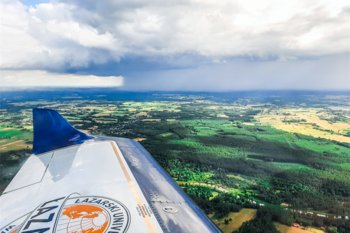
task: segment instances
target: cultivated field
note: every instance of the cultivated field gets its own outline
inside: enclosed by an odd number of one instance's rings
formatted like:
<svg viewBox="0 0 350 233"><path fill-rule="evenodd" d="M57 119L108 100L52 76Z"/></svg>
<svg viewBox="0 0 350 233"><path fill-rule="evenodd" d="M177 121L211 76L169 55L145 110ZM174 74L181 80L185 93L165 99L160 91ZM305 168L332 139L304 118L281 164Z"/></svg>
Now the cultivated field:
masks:
<svg viewBox="0 0 350 233"><path fill-rule="evenodd" d="M243 223L251 220L255 217L256 213L256 209L243 208L238 212L233 212L227 215L228 216L214 221L220 228L224 233L230 233L239 229ZM225 220L227 221L225 224Z"/></svg>
<svg viewBox="0 0 350 233"><path fill-rule="evenodd" d="M2 97L3 104L0 108L0 192L5 188L30 153L32 140L31 111L33 107L54 108L67 118L75 127L91 134L133 138L141 143L206 213L226 232L238 231L239 233L252 232L257 229L263 229L267 232L294 232L311 231L315 226L332 229L336 228L339 233L350 232L350 95L326 94L300 94L291 98L280 93L250 94L201 94L119 93L86 93L73 93L54 94L40 93L30 93L30 98L20 93ZM286 227L298 223L302 228Z"/></svg>
<svg viewBox="0 0 350 233"><path fill-rule="evenodd" d="M273 110L269 110L263 111L255 117L258 122L269 125L277 129L289 132L294 133L302 134L319 138L323 138L336 141L350 143L350 138L348 134L350 130L350 121L347 115L337 120L338 116L334 113L326 109L292 108L283 108L281 109Z"/></svg>

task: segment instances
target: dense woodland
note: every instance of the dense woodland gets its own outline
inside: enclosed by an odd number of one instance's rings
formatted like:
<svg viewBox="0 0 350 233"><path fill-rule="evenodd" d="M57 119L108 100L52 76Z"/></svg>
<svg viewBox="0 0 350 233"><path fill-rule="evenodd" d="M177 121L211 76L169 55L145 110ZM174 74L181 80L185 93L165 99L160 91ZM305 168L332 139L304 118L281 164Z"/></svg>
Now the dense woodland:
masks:
<svg viewBox="0 0 350 233"><path fill-rule="evenodd" d="M255 117L263 112L274 111L285 107L302 108L319 108L331 115L329 122L347 121L350 113L344 110L332 112L329 108L330 104L324 99L298 98L292 101L282 97L278 102L275 98L256 99L228 98L223 101L216 101L214 97L192 96L190 98L173 96L162 99L155 99L146 101L96 100L87 99L81 100L68 99L58 101L32 102L27 104L24 111L22 105L18 106L16 100L7 100L0 125L4 128L14 127L17 131L27 133L31 130L23 127L23 122L30 124L30 108L35 107L45 107L56 106L77 128L88 130L91 134L135 138L141 138L140 142L206 213L216 218L223 218L231 212L236 212L243 208L253 208L258 209L256 217L243 225L238 232L276 232L274 222L290 225L294 223L323 227L329 232L345 233L350 231L349 220L344 218L350 215L350 144L279 130L270 125L258 124ZM1 152L0 159L1 173L0 172L1 190L5 187L30 152L29 147L21 149ZM18 140L22 135L9 135L0 130L1 140ZM286 119L285 124L302 124L306 122ZM339 99L339 105L346 105L346 101ZM31 138L26 138L28 146L31 142Z"/></svg>

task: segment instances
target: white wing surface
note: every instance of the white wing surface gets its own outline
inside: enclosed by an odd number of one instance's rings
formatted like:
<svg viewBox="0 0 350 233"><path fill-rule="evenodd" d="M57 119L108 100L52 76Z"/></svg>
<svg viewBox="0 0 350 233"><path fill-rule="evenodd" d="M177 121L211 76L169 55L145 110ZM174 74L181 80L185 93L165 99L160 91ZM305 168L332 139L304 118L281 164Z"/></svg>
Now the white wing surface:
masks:
<svg viewBox="0 0 350 233"><path fill-rule="evenodd" d="M36 232L83 233L152 232L220 232L216 227L154 160L140 144L130 139L103 137L94 137L78 131L72 127L55 111L44 109L34 109L34 138L33 153L26 162L0 197L0 233L13 233L17 232L32 233Z"/></svg>

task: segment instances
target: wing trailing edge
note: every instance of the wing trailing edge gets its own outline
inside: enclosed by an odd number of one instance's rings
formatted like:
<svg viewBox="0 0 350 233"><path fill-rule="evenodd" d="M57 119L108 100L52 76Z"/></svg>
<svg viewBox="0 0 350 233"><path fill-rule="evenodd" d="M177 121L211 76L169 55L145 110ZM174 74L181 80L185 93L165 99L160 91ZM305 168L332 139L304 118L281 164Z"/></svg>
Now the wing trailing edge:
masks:
<svg viewBox="0 0 350 233"><path fill-rule="evenodd" d="M33 111L33 127L34 132L33 149L32 154L39 154L43 153L64 147L83 143L85 141L94 138L76 129L72 126L57 112L51 109L47 109L35 108Z"/></svg>

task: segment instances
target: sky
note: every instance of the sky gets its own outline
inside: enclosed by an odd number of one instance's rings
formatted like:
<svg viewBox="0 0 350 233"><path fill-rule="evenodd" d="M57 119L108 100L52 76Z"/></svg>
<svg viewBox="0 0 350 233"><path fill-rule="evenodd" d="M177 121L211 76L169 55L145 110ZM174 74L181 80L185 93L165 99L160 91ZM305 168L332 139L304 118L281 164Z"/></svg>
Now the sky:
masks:
<svg viewBox="0 0 350 233"><path fill-rule="evenodd" d="M16 88L49 87L115 87L125 90L225 91L242 90L350 90L350 1L338 0L263 0L143 0L22 0L0 0L0 87Z"/></svg>

